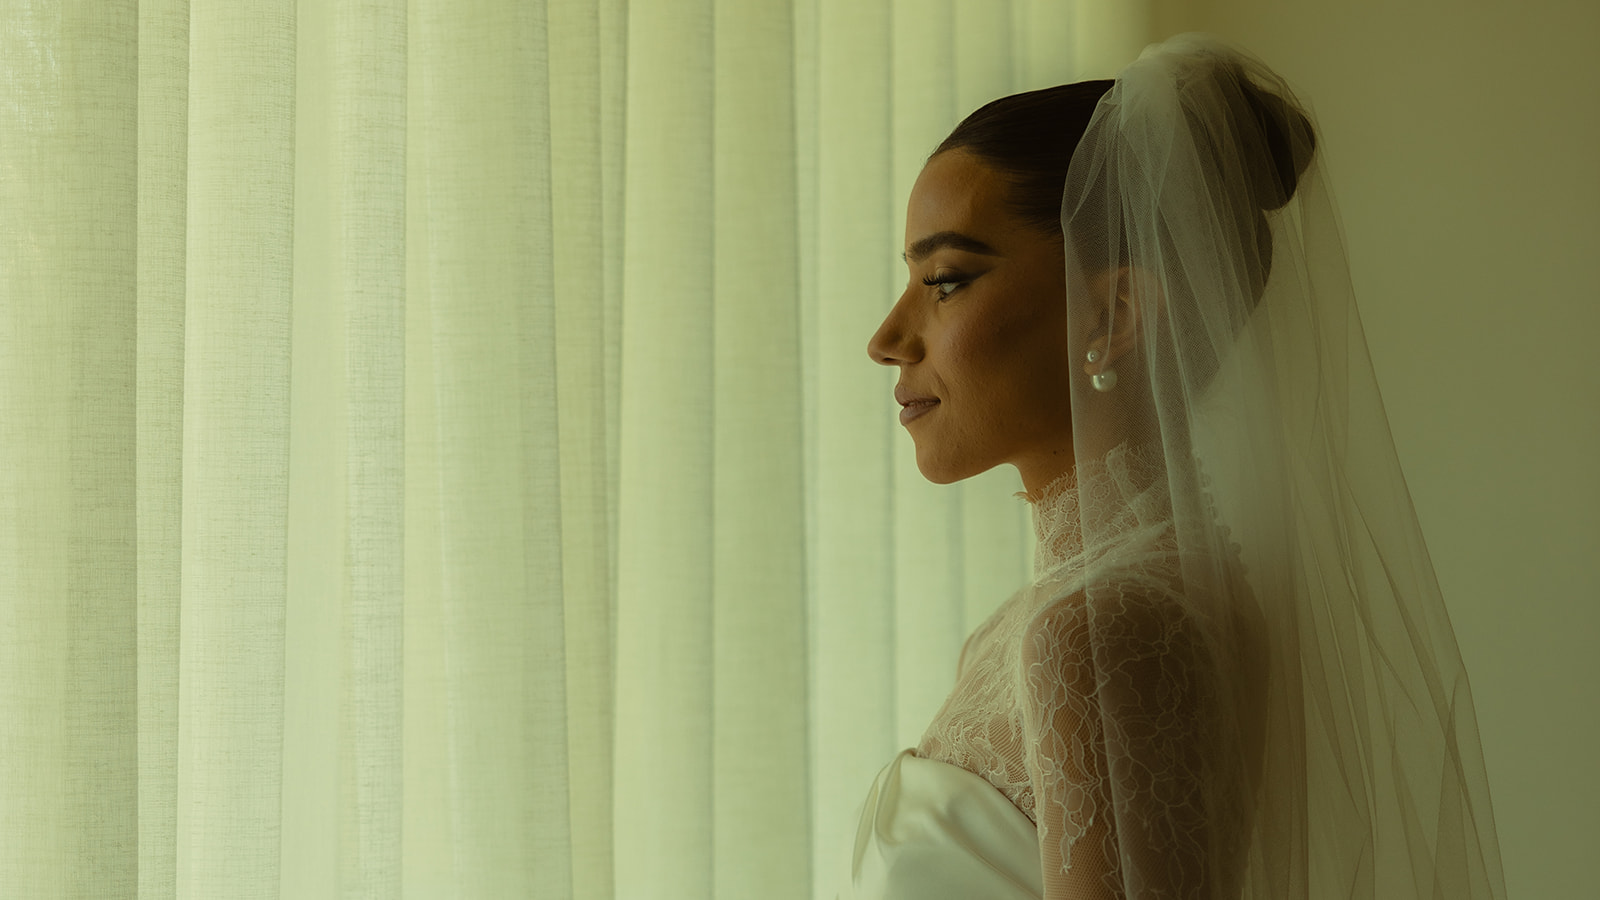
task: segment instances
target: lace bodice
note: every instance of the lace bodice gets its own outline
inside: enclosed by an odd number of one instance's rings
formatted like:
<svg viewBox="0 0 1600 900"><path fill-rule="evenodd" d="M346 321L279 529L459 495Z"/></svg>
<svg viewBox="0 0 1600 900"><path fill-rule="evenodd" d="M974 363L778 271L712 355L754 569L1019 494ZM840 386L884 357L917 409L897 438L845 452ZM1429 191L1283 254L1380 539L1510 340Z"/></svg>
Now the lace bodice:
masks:
<svg viewBox="0 0 1600 900"><path fill-rule="evenodd" d="M1025 633L1053 599L1058 601L1081 584L1085 557L1081 528L1080 486L1076 470L1070 470L1034 494L1016 494L1030 504L1035 537L1034 582L1016 592L967 637L959 659L956 684L918 743L916 755L953 764L984 777L1031 819L1036 819L1034 794L1025 752L1023 712L1028 691L1023 683L1022 652ZM1137 473L1159 464L1159 459L1144 459L1137 451L1119 447L1102 467L1086 471L1085 483L1091 492L1122 491L1134 499L1123 532L1141 538L1147 548L1171 543L1162 539L1163 511L1138 502ZM1144 535L1135 535L1141 522L1147 523Z"/></svg>
<svg viewBox="0 0 1600 900"><path fill-rule="evenodd" d="M1022 812L1035 821L1034 791L1024 761L1024 737L1016 684L1004 671L1015 667L1014 650L1019 646L1028 590L1018 592L969 637L963 650L955 687L923 735L915 751L919 757L949 763L982 776L1004 794Z"/></svg>
<svg viewBox="0 0 1600 900"><path fill-rule="evenodd" d="M967 638L960 657L955 685L914 750L918 756L958 766L987 780L1037 826L1048 900L1121 897L1123 853L1166 854L1191 873L1204 865L1208 835L1242 833L1248 790L1237 711L1252 700L1233 693L1253 683L1238 670L1240 622L1195 613L1220 607L1183 589L1171 515L1139 475L1162 463L1116 451L1079 486L1070 473L1026 500L1031 501L1036 539L1035 580L1007 600ZM1120 848L1114 831L1116 822L1136 823L1141 842ZM1087 551L1080 536L1086 514L1097 539Z"/></svg>
<svg viewBox="0 0 1600 900"><path fill-rule="evenodd" d="M967 637L958 662L956 684L915 748L918 756L955 765L986 778L1031 820L1036 820L1034 792L1024 753L1025 743L1022 713L1021 650L1024 628L1040 608L1040 585L1031 584L1016 592ZM1018 494L1031 504L1036 542L1034 576L1062 567L1082 550L1078 524L1078 491L1074 472L1069 471L1034 496Z"/></svg>

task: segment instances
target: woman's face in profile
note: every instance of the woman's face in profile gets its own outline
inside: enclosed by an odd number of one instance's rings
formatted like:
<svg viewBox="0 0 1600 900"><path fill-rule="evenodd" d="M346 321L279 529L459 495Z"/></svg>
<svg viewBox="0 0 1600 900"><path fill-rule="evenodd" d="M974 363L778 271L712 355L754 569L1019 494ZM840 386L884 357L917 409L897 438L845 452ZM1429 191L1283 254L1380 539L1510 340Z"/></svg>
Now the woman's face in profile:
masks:
<svg viewBox="0 0 1600 900"><path fill-rule="evenodd" d="M1073 371L1067 347L1066 281L1061 243L1014 219L1004 204L1006 186L1001 175L965 150L951 150L930 159L916 181L908 204L904 255L909 269L908 285L868 344L872 360L901 369L895 398L903 404L901 419L915 442L918 468L931 482L944 484L970 477L1004 462L1016 465L1028 490L1036 490L1073 464L1068 381Z"/></svg>

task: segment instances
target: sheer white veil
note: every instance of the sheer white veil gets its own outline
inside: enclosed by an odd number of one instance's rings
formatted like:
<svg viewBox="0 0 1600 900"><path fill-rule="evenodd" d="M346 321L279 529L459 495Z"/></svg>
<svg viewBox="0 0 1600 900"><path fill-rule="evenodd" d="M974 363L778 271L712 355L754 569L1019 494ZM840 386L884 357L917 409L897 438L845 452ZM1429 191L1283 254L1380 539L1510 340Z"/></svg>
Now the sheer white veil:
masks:
<svg viewBox="0 0 1600 900"><path fill-rule="evenodd" d="M1062 203L1074 378L1071 396L1081 548L1058 571L1038 573L1041 589L1068 570L1082 605L1075 642L1092 664L1095 717L1062 749L1082 783L1058 840L1063 861L1086 834L1097 834L1117 861L1100 886L1130 900L1185 897L1233 900L1503 898L1505 893L1485 767L1467 677L1395 451L1354 300L1346 256L1309 114L1279 76L1255 59L1210 37L1184 35L1148 49L1103 96L1070 165Z"/></svg>

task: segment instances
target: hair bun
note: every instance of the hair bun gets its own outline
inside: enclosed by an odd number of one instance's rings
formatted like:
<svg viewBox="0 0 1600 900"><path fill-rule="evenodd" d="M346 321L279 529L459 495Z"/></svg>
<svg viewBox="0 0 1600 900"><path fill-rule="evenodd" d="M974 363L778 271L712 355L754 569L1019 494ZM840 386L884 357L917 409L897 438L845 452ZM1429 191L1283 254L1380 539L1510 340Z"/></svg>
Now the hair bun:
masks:
<svg viewBox="0 0 1600 900"><path fill-rule="evenodd" d="M1254 130L1264 142L1268 165L1252 166L1252 186L1257 203L1263 211L1275 210L1285 205L1294 194L1300 177L1308 166L1314 151L1316 141L1311 122L1303 112L1283 97L1260 87L1240 71L1235 74L1244 101L1252 114Z"/></svg>

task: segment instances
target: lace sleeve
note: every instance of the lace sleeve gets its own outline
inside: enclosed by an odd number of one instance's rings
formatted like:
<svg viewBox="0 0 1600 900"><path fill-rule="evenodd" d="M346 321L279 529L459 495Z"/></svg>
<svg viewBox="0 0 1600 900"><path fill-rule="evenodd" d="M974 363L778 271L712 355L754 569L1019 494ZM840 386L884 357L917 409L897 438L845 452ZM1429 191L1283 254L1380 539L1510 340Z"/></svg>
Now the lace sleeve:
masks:
<svg viewBox="0 0 1600 900"><path fill-rule="evenodd" d="M983 629L981 627L972 631L964 641L958 659L956 671L956 680L959 681L966 668L968 653L979 634Z"/></svg>
<svg viewBox="0 0 1600 900"><path fill-rule="evenodd" d="M1207 831L1203 725L1206 691L1196 676L1200 645L1181 604L1155 590L1099 587L1055 600L1033 618L1023 634L1021 666L1026 761L1034 792L1045 900L1151 900L1155 898L1212 898L1207 862L1213 846Z"/></svg>

